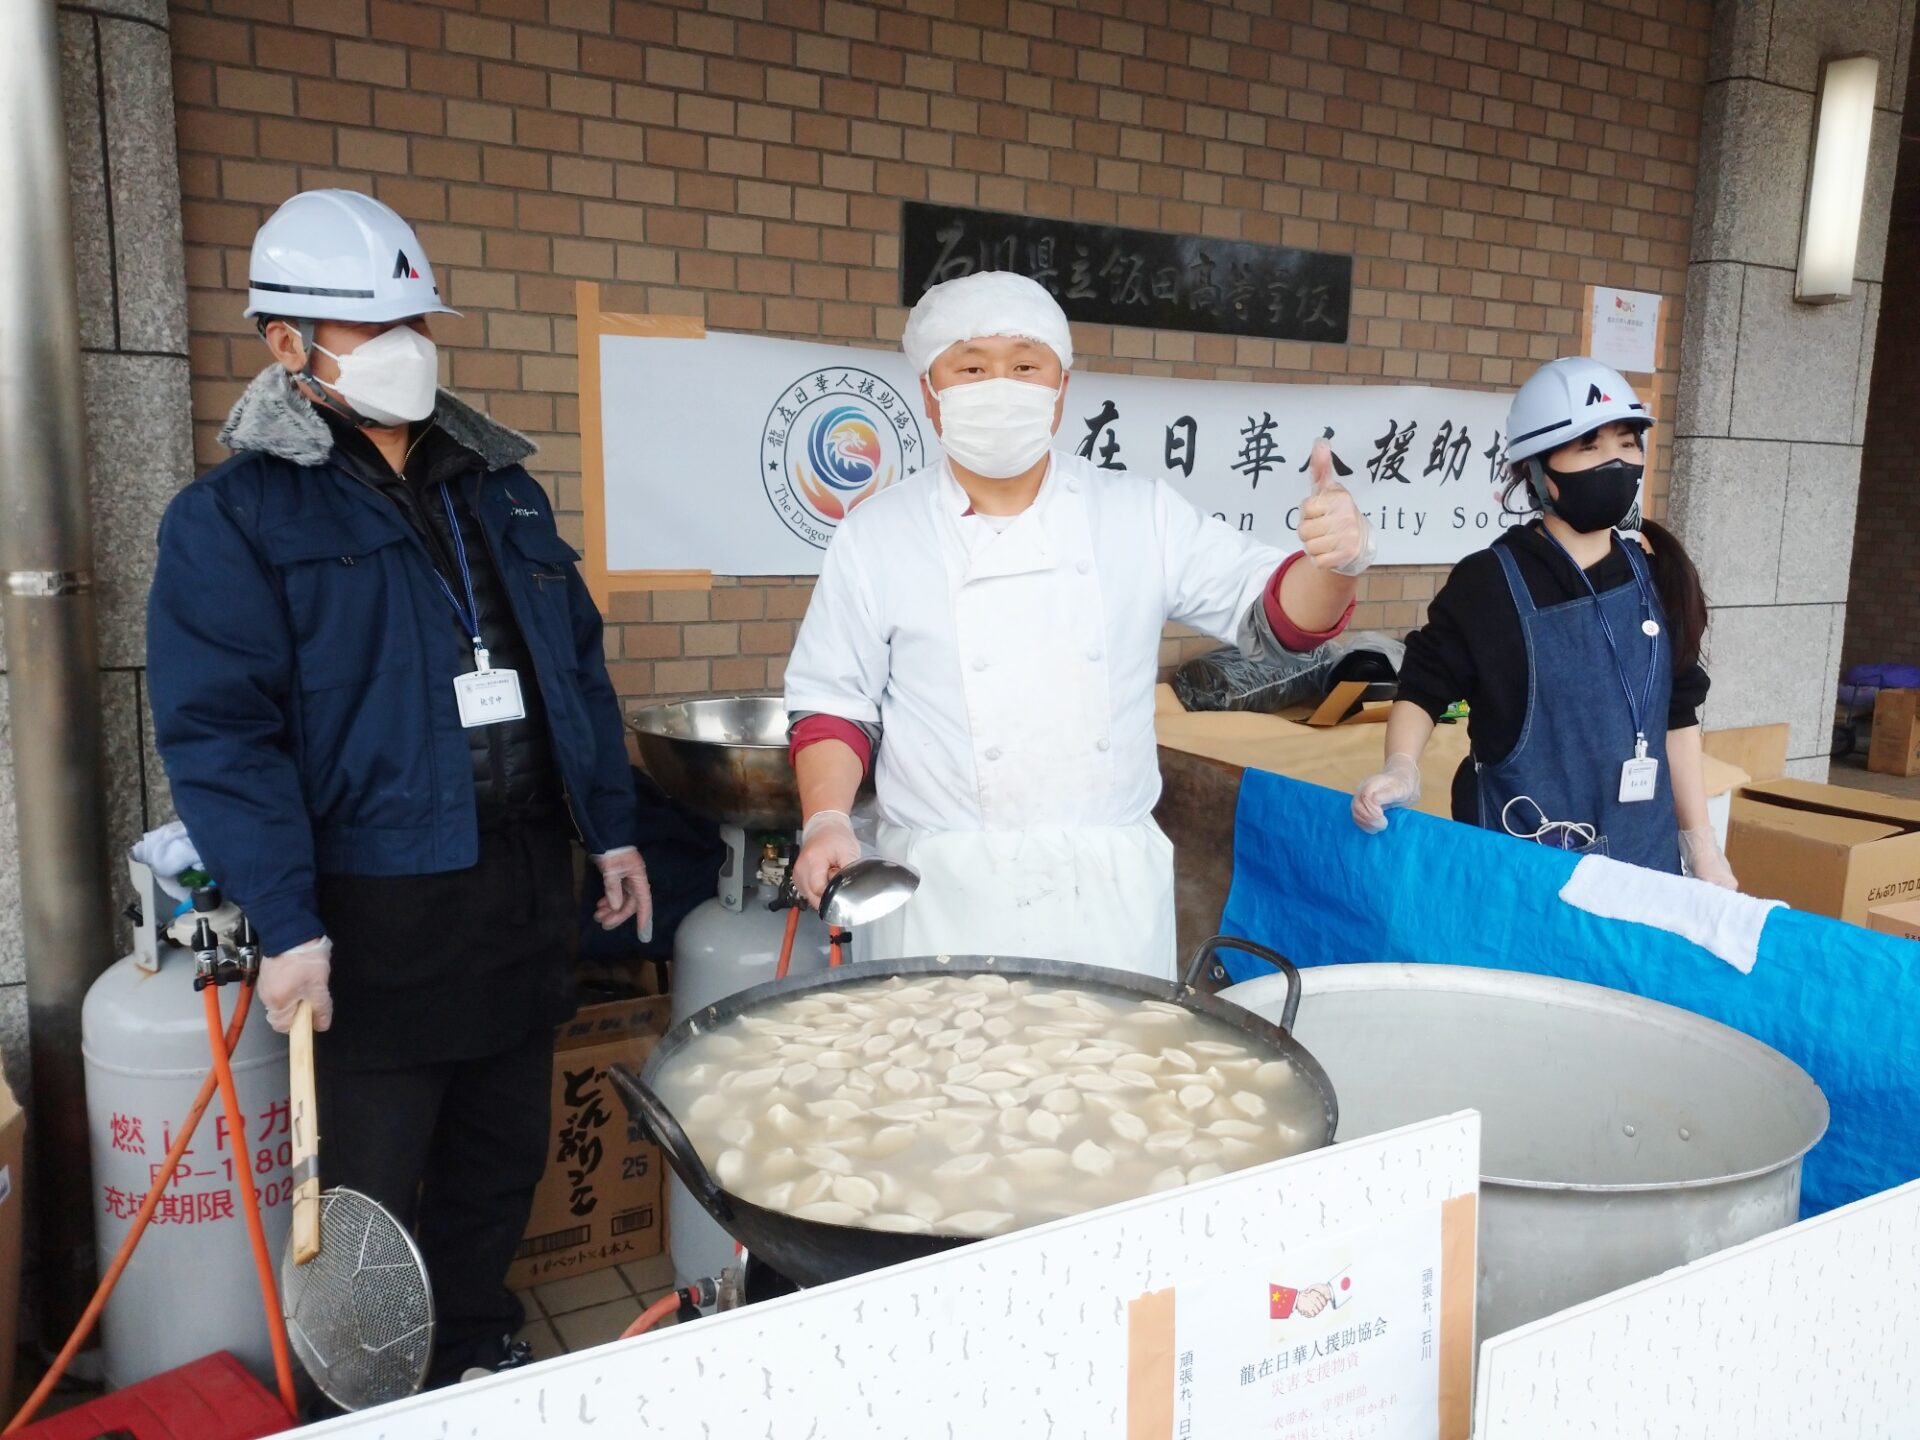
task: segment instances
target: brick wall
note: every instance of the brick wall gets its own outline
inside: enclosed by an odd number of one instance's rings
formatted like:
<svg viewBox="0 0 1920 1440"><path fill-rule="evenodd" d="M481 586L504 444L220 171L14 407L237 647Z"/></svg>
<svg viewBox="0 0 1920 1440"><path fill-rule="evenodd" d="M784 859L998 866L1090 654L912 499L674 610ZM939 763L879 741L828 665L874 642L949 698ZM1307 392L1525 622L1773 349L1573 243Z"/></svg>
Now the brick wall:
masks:
<svg viewBox="0 0 1920 1440"><path fill-rule="evenodd" d="M1869 398L1842 664L1893 662L1920 664L1920 438L1913 421L1920 412L1920 350L1913 342L1920 329L1920 224L1910 223L1891 232Z"/></svg>
<svg viewBox="0 0 1920 1440"><path fill-rule="evenodd" d="M172 0L199 459L218 460L217 423L264 356L241 314L248 244L259 221L292 191L329 184L369 189L415 221L460 319L436 322L453 386L541 443L537 468L579 538L574 280L599 280L607 309L700 315L711 328L882 344L898 339L898 202L917 199L1353 253L1353 337L1346 347L1077 325L1083 369L1266 381L1434 382L1508 390L1539 361L1574 350L1581 286L1597 282L1662 293L1671 309L1656 414L1672 414L1709 19L1708 0L1387 0L1061 0L685 0ZM712 591L624 595L614 606L607 644L619 688L632 698L778 686L806 582L717 582ZM1443 571L1420 567L1368 576L1356 623L1398 631L1418 622ZM1666 466L1657 450L1650 486L1662 514ZM1209 643L1169 639L1163 661Z"/></svg>

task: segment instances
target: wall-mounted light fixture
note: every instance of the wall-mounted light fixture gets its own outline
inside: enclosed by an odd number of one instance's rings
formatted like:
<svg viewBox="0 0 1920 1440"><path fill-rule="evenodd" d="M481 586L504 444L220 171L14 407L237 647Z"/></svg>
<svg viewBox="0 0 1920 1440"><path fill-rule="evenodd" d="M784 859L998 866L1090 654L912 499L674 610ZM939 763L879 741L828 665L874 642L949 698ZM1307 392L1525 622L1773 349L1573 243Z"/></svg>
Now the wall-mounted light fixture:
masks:
<svg viewBox="0 0 1920 1440"><path fill-rule="evenodd" d="M1874 56L1828 58L1821 70L1795 287L1795 300L1808 303L1829 303L1851 299L1873 124L1879 65Z"/></svg>

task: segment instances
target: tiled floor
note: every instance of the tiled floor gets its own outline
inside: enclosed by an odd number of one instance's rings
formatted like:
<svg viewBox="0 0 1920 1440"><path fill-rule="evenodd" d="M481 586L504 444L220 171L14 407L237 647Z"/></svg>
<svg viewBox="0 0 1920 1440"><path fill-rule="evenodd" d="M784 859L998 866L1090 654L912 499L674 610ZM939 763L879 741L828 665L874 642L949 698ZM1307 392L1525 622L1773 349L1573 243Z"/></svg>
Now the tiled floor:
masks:
<svg viewBox="0 0 1920 1440"><path fill-rule="evenodd" d="M645 1307L670 1292L674 1283L670 1259L665 1254L651 1259L569 1277L519 1292L528 1317L519 1337L530 1342L537 1360L601 1345L617 1338ZM674 1324L671 1316L661 1324Z"/></svg>

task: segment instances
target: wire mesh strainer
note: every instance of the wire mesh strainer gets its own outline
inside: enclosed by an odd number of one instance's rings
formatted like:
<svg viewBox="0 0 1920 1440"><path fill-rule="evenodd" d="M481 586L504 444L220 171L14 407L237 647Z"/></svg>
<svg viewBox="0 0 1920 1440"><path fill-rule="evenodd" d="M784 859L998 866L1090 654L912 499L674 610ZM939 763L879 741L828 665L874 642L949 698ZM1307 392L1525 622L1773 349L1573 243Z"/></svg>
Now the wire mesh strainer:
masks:
<svg viewBox="0 0 1920 1440"><path fill-rule="evenodd" d="M324 1192L319 1201L321 1241L319 1253L305 1264L297 1264L290 1244L281 1268L282 1298L292 1348L327 1399L348 1410L358 1410L409 1396L422 1386L431 1360L435 1320L432 1296L423 1259L411 1236L386 1209L360 1192L338 1187Z"/></svg>

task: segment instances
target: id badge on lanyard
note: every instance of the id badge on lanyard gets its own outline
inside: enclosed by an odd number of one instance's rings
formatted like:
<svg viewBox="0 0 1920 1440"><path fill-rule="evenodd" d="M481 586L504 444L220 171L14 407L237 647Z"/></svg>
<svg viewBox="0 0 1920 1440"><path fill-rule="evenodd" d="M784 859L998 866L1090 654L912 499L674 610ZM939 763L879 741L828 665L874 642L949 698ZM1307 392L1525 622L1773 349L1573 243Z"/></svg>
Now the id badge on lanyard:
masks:
<svg viewBox="0 0 1920 1440"><path fill-rule="evenodd" d="M494 668L480 632L476 598L461 529L446 484L440 486L452 543L467 598L464 608L437 566L434 574L471 641L476 670L454 677L454 687L459 717L463 728L475 728L522 719L526 713L519 677L514 670Z"/></svg>
<svg viewBox="0 0 1920 1440"><path fill-rule="evenodd" d="M1647 802L1655 798L1660 765L1659 760L1648 757L1646 744L1643 738L1636 744L1636 756L1622 764L1619 803Z"/></svg>
<svg viewBox="0 0 1920 1440"><path fill-rule="evenodd" d="M454 685L461 723L464 728L475 728L524 718L526 713L517 671L507 669L492 669L487 664L487 653L484 648L475 647L477 671L455 677Z"/></svg>

